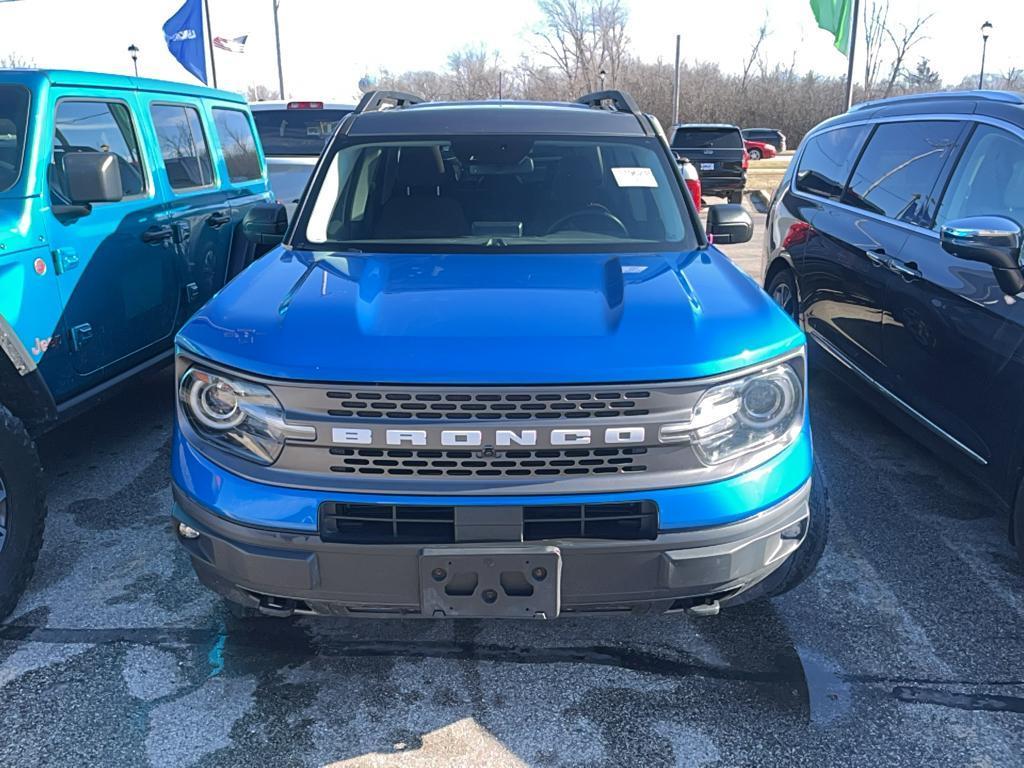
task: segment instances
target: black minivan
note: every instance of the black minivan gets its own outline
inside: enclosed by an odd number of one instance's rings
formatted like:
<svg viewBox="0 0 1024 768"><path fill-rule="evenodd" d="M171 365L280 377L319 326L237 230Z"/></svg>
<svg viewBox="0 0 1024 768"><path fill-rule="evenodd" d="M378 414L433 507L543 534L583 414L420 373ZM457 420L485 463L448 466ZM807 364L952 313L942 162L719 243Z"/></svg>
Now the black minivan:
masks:
<svg viewBox="0 0 1024 768"><path fill-rule="evenodd" d="M1010 512L1010 533L1024 559L1024 403L1021 396L1024 374L1024 96L994 90L906 96L866 103L819 125L804 139L770 205L764 255L766 290L799 322L833 368L862 381L916 422L939 450L994 491Z"/></svg>

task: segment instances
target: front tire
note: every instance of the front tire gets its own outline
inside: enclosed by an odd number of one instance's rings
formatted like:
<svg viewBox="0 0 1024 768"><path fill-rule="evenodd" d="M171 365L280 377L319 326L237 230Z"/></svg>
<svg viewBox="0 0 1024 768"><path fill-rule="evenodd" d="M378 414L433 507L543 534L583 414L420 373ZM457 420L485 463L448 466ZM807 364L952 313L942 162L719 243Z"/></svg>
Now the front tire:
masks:
<svg viewBox="0 0 1024 768"><path fill-rule="evenodd" d="M34 442L21 421L0 404L0 621L15 608L22 591L31 577L41 547L45 515L44 489L41 466Z"/></svg>
<svg viewBox="0 0 1024 768"><path fill-rule="evenodd" d="M799 302L795 276L792 270L787 267L776 271L768 282L765 289L779 307L795 321L799 323Z"/></svg>

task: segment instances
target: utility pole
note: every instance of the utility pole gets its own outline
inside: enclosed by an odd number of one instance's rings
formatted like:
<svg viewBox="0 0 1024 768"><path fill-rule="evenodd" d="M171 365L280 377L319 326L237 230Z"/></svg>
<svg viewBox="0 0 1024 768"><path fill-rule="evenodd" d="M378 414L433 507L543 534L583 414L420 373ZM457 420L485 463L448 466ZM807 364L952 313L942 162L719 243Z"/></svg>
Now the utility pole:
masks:
<svg viewBox="0 0 1024 768"><path fill-rule="evenodd" d="M853 0L848 57L848 67L845 98L846 110L850 109L852 105L853 95L853 84L854 62L858 23L859 0Z"/></svg>
<svg viewBox="0 0 1024 768"><path fill-rule="evenodd" d="M680 61L681 35L677 34L676 37L674 75L673 94L672 98L673 108L673 113L672 126L674 127L679 121L680 82Z"/></svg>
<svg viewBox="0 0 1024 768"><path fill-rule="evenodd" d="M276 49L277 65L279 81L279 99L286 99L284 86L282 62L278 14L279 0L272 0L274 16L274 24Z"/></svg>
<svg viewBox="0 0 1024 768"><path fill-rule="evenodd" d="M207 38L207 43L209 47L210 55L211 73L214 88L217 88L217 78L215 60L211 23L208 0L203 0L205 13Z"/></svg>

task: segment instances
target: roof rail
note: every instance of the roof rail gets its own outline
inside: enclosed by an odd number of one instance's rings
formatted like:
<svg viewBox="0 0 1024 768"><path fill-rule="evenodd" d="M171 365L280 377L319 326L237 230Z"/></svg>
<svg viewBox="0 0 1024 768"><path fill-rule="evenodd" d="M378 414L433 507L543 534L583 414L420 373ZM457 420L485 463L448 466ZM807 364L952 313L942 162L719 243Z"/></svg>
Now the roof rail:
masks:
<svg viewBox="0 0 1024 768"><path fill-rule="evenodd" d="M1024 98L1021 94L1008 91L992 90L956 90L952 91L941 91L922 94L911 94L867 101L852 105L848 111L853 112L869 108L873 108L893 104L903 104L947 99L978 100L1010 104L1024 105Z"/></svg>
<svg viewBox="0 0 1024 768"><path fill-rule="evenodd" d="M640 124L645 134L649 136L656 133L646 116L629 93L618 90L604 90L587 94L577 99L576 103L582 104L591 108L604 109L606 102L611 102L616 111L632 114Z"/></svg>
<svg viewBox="0 0 1024 768"><path fill-rule="evenodd" d="M426 100L416 95L400 91L382 90L376 90L365 93L353 111L353 114L359 114L364 112L379 111L385 102L392 102L395 109L422 103Z"/></svg>

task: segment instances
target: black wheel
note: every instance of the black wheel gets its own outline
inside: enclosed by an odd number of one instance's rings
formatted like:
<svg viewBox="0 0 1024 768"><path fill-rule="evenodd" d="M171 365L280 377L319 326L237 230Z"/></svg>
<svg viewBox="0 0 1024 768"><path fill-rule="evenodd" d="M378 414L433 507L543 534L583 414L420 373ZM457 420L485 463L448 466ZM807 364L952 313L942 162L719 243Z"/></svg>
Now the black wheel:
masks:
<svg viewBox="0 0 1024 768"><path fill-rule="evenodd" d="M749 159L755 161L760 160L762 157L761 151L758 149L752 149L748 151Z"/></svg>
<svg viewBox="0 0 1024 768"><path fill-rule="evenodd" d="M0 404L0 620L8 615L14 608L33 571L42 541L45 513L44 491L41 466L34 443L22 423L4 406Z"/></svg>
<svg viewBox="0 0 1024 768"><path fill-rule="evenodd" d="M732 191L727 193L727 199L728 203L733 204L742 204L743 194L742 190L738 191Z"/></svg>
<svg viewBox="0 0 1024 768"><path fill-rule="evenodd" d="M809 513L808 530L804 540L796 551L777 569L764 580L745 592L738 595L734 602L730 601L727 605L736 605L779 596L795 588L812 575L825 549L829 528L830 508L825 477L816 464L812 473L812 481L809 499Z"/></svg>
<svg viewBox="0 0 1024 768"><path fill-rule="evenodd" d="M787 267L776 271L769 281L765 289L777 304L796 322L799 318L799 303L795 276L792 270Z"/></svg>

